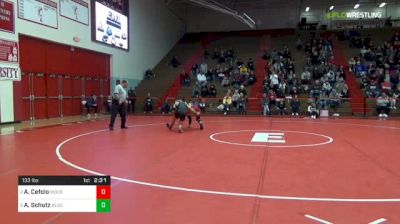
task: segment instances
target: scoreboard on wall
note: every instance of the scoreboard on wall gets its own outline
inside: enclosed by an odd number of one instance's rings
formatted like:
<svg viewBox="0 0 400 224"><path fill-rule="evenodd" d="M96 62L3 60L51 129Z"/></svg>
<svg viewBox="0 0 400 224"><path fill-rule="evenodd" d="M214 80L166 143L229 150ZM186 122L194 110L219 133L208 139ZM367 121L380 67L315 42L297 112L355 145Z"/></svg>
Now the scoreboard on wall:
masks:
<svg viewBox="0 0 400 224"><path fill-rule="evenodd" d="M128 0L95 0L98 2L108 7L125 15L128 15L129 9Z"/></svg>
<svg viewBox="0 0 400 224"><path fill-rule="evenodd" d="M111 212L111 180L110 176L18 176L18 212L84 212L107 213Z"/></svg>
<svg viewBox="0 0 400 224"><path fill-rule="evenodd" d="M129 39L130 35L129 30L129 5L127 0L92 0L91 10L92 20L92 39L93 41L124 50L129 50Z"/></svg>

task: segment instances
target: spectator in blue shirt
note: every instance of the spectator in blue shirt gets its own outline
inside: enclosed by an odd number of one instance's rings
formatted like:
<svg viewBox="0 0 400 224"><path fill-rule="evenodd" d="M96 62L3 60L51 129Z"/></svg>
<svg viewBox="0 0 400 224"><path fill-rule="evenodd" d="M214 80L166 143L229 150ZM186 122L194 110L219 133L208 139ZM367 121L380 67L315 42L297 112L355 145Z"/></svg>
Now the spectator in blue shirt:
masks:
<svg viewBox="0 0 400 224"><path fill-rule="evenodd" d="M97 117L97 113L98 107L96 102L96 98L92 93L92 95L85 98L86 102L85 106L87 110L87 115L90 120L91 115L90 114L90 110L93 109L94 111L94 115L96 119Z"/></svg>
<svg viewBox="0 0 400 224"><path fill-rule="evenodd" d="M355 66L355 73L357 77L360 77L367 72L367 66L363 64L359 61L358 61Z"/></svg>

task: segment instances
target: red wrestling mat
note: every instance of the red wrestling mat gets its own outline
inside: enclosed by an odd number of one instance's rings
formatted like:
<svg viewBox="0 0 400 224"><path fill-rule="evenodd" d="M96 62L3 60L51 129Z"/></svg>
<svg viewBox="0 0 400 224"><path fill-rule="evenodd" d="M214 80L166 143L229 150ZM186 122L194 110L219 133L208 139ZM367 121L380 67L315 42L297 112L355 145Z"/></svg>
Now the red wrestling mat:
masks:
<svg viewBox="0 0 400 224"><path fill-rule="evenodd" d="M392 223L400 223L400 165L399 161L400 126L398 121L344 120L328 120L213 117L204 118L205 130L199 130L195 123L181 135L164 127L171 117L131 117L127 119L131 127L127 130L116 129L112 132L107 130L107 121L91 122L33 130L0 137L0 175L3 190L0 223L52 223L63 224L96 223L100 224L117 223L125 224L138 223L208 223L291 223L331 223L366 224L380 219ZM17 214L17 175L84 175L104 174L112 175L112 212L108 214L49 213L41 214Z"/></svg>

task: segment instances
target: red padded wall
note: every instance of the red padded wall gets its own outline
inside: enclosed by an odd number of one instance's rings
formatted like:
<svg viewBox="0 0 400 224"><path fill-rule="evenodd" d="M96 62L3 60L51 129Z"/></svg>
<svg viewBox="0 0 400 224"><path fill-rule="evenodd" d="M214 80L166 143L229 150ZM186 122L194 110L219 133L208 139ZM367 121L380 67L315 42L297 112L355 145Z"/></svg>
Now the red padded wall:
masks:
<svg viewBox="0 0 400 224"><path fill-rule="evenodd" d="M46 76L42 74L34 74L33 79L33 93L35 98L34 99L34 115L35 119L42 119L47 118L47 106L46 85Z"/></svg>
<svg viewBox="0 0 400 224"><path fill-rule="evenodd" d="M70 116L74 115L73 110L73 100L72 96L73 86L73 82L72 77L68 75L64 75L62 78L62 91L63 99L62 103L63 111L63 116Z"/></svg>
<svg viewBox="0 0 400 224"><path fill-rule="evenodd" d="M77 76L74 76L72 80L73 85L72 88L72 95L73 99L72 111L74 115L77 115L81 113L81 97L83 93L82 90L82 81L81 77Z"/></svg>
<svg viewBox="0 0 400 224"><path fill-rule="evenodd" d="M25 72L45 72L46 68L46 43L45 41L24 36L20 36L19 40L20 56L20 62L21 70Z"/></svg>
<svg viewBox="0 0 400 224"><path fill-rule="evenodd" d="M46 73L64 74L68 74L68 70L70 69L71 64L71 48L67 46L49 42L47 42L46 45Z"/></svg>
<svg viewBox="0 0 400 224"><path fill-rule="evenodd" d="M21 70L27 74L30 72L35 73L31 84L27 75L23 77L19 88L16 88L17 98L14 109L19 111L23 108L23 113L18 116L20 120L28 120L30 116L29 111L29 100L24 100L21 98L30 96L29 90L33 84L33 94L37 97L34 102L34 108L35 118L47 118L60 116L59 106L58 95L63 94L62 110L63 116L76 115L81 114L81 98L82 94L88 95L93 94L97 96L101 96L100 81L99 77L109 80L110 76L110 56L105 54L74 47L59 44L31 37L19 35ZM109 95L109 83L104 83L105 88L102 90ZM58 75L62 75L61 88L59 93L59 86ZM44 77L38 77L36 73L43 73ZM52 77L48 74L54 74L58 77ZM73 79L78 76L84 79ZM69 76L71 78L64 78Z"/></svg>
<svg viewBox="0 0 400 224"><path fill-rule="evenodd" d="M58 117L60 116L59 105L59 98L58 98L60 93L59 90L59 79L58 75L52 74L48 74L47 77L46 89L47 99L47 117L49 118L53 118Z"/></svg>
<svg viewBox="0 0 400 224"><path fill-rule="evenodd" d="M29 100L30 94L30 74L28 73L24 73L26 74L22 75L21 82L20 95L22 96L18 99L17 99L20 104L22 104L21 108L22 108L21 112L20 117L19 117L15 119L24 120L29 120L30 118L30 98Z"/></svg>

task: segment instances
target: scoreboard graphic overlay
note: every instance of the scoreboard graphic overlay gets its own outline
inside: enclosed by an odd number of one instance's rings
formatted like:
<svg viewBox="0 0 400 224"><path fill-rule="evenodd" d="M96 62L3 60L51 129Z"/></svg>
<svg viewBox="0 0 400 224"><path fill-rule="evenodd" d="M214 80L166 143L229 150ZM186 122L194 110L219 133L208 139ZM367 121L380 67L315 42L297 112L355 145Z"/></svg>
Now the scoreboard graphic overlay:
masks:
<svg viewBox="0 0 400 224"><path fill-rule="evenodd" d="M110 176L18 176L18 212L83 212L106 213L111 212L111 180Z"/></svg>

